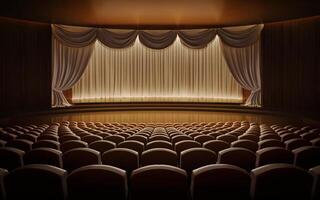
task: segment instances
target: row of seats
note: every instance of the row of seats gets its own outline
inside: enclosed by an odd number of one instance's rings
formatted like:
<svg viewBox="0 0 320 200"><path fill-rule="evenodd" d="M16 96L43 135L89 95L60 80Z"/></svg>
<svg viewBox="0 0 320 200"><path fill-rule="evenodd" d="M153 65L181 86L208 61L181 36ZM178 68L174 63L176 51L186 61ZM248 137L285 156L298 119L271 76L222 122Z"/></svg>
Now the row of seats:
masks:
<svg viewBox="0 0 320 200"><path fill-rule="evenodd" d="M50 148L37 148L26 153L18 149L10 147L4 147L0 148L0 167L7 169L9 171L27 164L47 164L66 169L69 172L83 166L93 164L103 164L115 166L125 170L129 173L135 169L148 165L159 164L164 164L173 166L177 166L189 172L199 167L210 164L231 164L242 168L249 172L254 168L268 164L277 163L284 163L293 164L307 170L315 166L320 165L320 147L307 146L296 149L293 153L281 147L270 147L257 151L256 154L244 148L237 147L233 147L219 151L218 155L214 152L208 149L199 147L191 147L181 152L179 156L175 151L163 148L154 148L142 152L141 157L137 151L127 148L114 148L107 151L102 154L98 151L87 148L75 148L63 153L58 150Z"/></svg>
<svg viewBox="0 0 320 200"><path fill-rule="evenodd" d="M82 167L70 173L62 169L48 165L35 164L25 166L9 172L0 168L0 194L2 199L13 200L19 199L50 200L61 200L65 199L76 200L86 199L96 200L101 199L124 200L128 199L135 200L161 200L165 199L172 200L176 199L183 200L204 200L215 199L268 200L272 199L315 200L320 198L320 166L310 169L309 172L289 164L272 164L263 166L253 170L250 174L241 168L232 165L224 164L215 164L209 165L193 170L191 177L191 183L189 188L187 181L187 174L184 170L168 165L153 165L147 166L134 170L129 178L127 178L126 172L118 168L107 165L90 165Z"/></svg>

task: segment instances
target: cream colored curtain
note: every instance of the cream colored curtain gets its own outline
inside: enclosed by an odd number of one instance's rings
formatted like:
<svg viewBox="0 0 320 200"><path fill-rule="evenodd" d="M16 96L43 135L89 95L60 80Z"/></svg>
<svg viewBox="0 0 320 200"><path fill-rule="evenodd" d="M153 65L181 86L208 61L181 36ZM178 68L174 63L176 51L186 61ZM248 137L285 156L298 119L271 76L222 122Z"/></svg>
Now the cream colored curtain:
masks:
<svg viewBox="0 0 320 200"><path fill-rule="evenodd" d="M117 49L106 47L98 41L95 44L91 59L82 77L79 81L73 88L73 102L77 103L82 102L115 102L150 101L155 102L159 101L182 102L242 102L242 90L231 74L220 50L220 39L217 37L205 47L200 49L191 49L182 44L178 36L171 46L164 49L154 49L148 48L142 44L138 38L132 46L125 48Z"/></svg>

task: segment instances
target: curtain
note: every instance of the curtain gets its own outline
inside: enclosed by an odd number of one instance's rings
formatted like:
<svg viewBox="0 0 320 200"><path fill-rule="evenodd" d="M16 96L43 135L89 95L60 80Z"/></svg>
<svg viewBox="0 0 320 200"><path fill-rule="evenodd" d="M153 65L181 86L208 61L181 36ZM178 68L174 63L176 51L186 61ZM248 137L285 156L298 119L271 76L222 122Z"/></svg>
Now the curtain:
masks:
<svg viewBox="0 0 320 200"><path fill-rule="evenodd" d="M89 53L90 47L98 40L104 45L111 48L127 48L133 45L137 37L144 46L153 49L162 49L170 47L176 40L178 35L181 39L181 43L186 47L195 49L200 48L205 48L209 43L215 39L217 34L221 39L221 46L223 50L223 54L230 69L235 78L241 86L252 91L246 105L257 106L261 106L261 97L260 90L261 86L260 79L260 70L259 57L252 58L249 56L255 56L260 54L260 49L255 49L258 51L253 55L249 55L250 50L238 50L234 48L250 48L259 39L263 24L250 26L210 29L186 30L180 30L176 31L170 30L123 30L96 28L78 27L74 27L59 25L52 25L53 37L63 45L67 47L77 48L77 50L73 50L73 55L66 56L69 60L74 60L72 63L80 63L84 65L86 59L89 59L92 52ZM60 87L60 90L55 89L54 99L58 99L56 106L67 104L65 99L61 91L68 87ZM65 66L61 66L55 65L53 71L59 75L60 69L73 64L65 64L72 61L64 61ZM240 65L243 72L253 71L258 73L248 73L245 75L239 74ZM62 81L67 76L57 76L56 79ZM82 75L84 69L79 66L80 71ZM75 78L75 82L69 81L74 84L79 78ZM80 54L87 55L82 58ZM73 68L68 71L75 71ZM77 61L73 59L81 59Z"/></svg>
<svg viewBox="0 0 320 200"><path fill-rule="evenodd" d="M233 27L217 30L222 41L221 46L223 50L223 54L226 61L233 76L242 87L247 90L251 90L251 93L247 100L245 104L247 106L252 106L257 107L261 106L261 83L260 60L260 41L259 39L262 28L263 30L263 25L259 25L255 26Z"/></svg>
<svg viewBox="0 0 320 200"><path fill-rule="evenodd" d="M224 59L220 46L220 42L219 38L209 43L206 48L196 49L192 49L183 45L179 37L177 37L173 44L167 48L163 49L151 49L142 44L139 39L131 47L120 49L116 49L107 47L97 41L87 68L82 77L72 90L73 102L79 103L90 102L161 102L165 101L176 102L219 102L242 103L242 90L240 86L232 76Z"/></svg>
<svg viewBox="0 0 320 200"><path fill-rule="evenodd" d="M53 96L53 107L59 107L70 106L70 105L64 96L63 91L71 88L81 77L86 68L91 56L93 48L93 45L87 46L80 48L76 48L65 46L55 39L53 39L53 72L52 84Z"/></svg>

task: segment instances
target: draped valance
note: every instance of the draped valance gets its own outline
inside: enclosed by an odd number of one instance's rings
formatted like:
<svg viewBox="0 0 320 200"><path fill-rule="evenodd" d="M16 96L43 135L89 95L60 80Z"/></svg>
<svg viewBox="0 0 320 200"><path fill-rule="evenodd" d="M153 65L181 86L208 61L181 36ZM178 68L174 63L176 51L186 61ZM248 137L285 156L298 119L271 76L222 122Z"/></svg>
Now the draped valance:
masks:
<svg viewBox="0 0 320 200"><path fill-rule="evenodd" d="M92 44L97 40L98 40L105 45L112 48L124 48L133 44L137 37L147 47L154 49L161 49L170 46L175 40L178 35L184 45L190 48L203 48L214 39L217 34L226 45L233 47L240 48L246 47L251 45L259 39L261 30L263 29L263 24L247 26L223 28L200 29L178 30L134 30L112 29L99 28L77 27L53 24L52 26L53 36L63 44L70 47L81 48Z"/></svg>

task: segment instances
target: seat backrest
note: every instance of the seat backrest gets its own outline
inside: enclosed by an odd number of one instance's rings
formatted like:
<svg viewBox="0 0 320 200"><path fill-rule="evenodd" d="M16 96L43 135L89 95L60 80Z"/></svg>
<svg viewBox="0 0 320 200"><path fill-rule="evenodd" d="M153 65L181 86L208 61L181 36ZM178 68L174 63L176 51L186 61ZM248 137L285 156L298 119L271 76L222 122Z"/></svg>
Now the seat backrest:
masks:
<svg viewBox="0 0 320 200"><path fill-rule="evenodd" d="M249 171L255 167L256 157L255 153L247 149L239 147L230 147L230 148L220 151L218 155L217 163L222 164L231 164L239 167L246 170L247 171Z"/></svg>
<svg viewBox="0 0 320 200"><path fill-rule="evenodd" d="M267 139L265 140L259 141L258 143L259 149L261 149L271 147L285 147L284 143L277 139Z"/></svg>
<svg viewBox="0 0 320 200"><path fill-rule="evenodd" d="M253 200L259 200L282 199L289 199L306 200L310 199L311 190L312 186L312 176L306 171L302 169L289 164L271 164L262 166L252 170L251 175L251 189L250 193Z"/></svg>
<svg viewBox="0 0 320 200"><path fill-rule="evenodd" d="M56 141L50 140L40 140L32 144L32 148L34 149L39 148L51 148L53 149L60 150L60 143Z"/></svg>
<svg viewBox="0 0 320 200"><path fill-rule="evenodd" d="M258 144L255 142L251 140L245 139L240 139L231 143L231 147L240 147L245 148L252 151L252 152L256 152L258 148Z"/></svg>
<svg viewBox="0 0 320 200"><path fill-rule="evenodd" d="M258 135L250 134L245 134L241 135L237 138L240 140L249 140L257 143L259 140L259 136Z"/></svg>
<svg viewBox="0 0 320 200"><path fill-rule="evenodd" d="M317 166L312 168L309 171L313 177L312 196L312 200L316 200L320 199L320 165Z"/></svg>
<svg viewBox="0 0 320 200"><path fill-rule="evenodd" d="M10 133L3 132L5 133L0 133L0 139L5 141L8 142L15 139L15 138L18 136Z"/></svg>
<svg viewBox="0 0 320 200"><path fill-rule="evenodd" d="M140 156L141 154L144 150L144 143L137 141L132 140L128 141L126 139L126 141L119 143L118 146L120 148L125 148L133 150L139 153Z"/></svg>
<svg viewBox="0 0 320 200"><path fill-rule="evenodd" d="M193 140L193 138L189 136L185 135L175 135L177 136L173 136L171 139L172 143L175 144L178 142L182 141L186 141Z"/></svg>
<svg viewBox="0 0 320 200"><path fill-rule="evenodd" d="M24 159L24 161L25 165L30 164L43 164L52 165L57 167L62 168L62 153L61 151L50 148L38 148L34 149L25 154Z"/></svg>
<svg viewBox="0 0 320 200"><path fill-rule="evenodd" d="M153 140L155 141L148 142L146 145L146 149L159 148L166 148L172 150L173 148L173 147L172 143L167 141L161 140Z"/></svg>
<svg viewBox="0 0 320 200"><path fill-rule="evenodd" d="M260 141L266 140L270 139L281 140L280 136L274 133L267 133L269 134L264 134L260 136Z"/></svg>
<svg viewBox="0 0 320 200"><path fill-rule="evenodd" d="M0 139L0 147L4 147L7 142L3 140Z"/></svg>
<svg viewBox="0 0 320 200"><path fill-rule="evenodd" d="M81 140L88 143L89 144L93 142L102 140L103 138L101 136L95 135L89 135L82 137Z"/></svg>
<svg viewBox="0 0 320 200"><path fill-rule="evenodd" d="M307 140L299 138L295 138L293 139L292 139L285 141L286 149L290 150L291 151L300 147L306 146L310 146L313 144Z"/></svg>
<svg viewBox="0 0 320 200"><path fill-rule="evenodd" d="M135 151L130 149L124 148L116 148L105 152L105 153L102 154L102 163L106 165L109 165L117 167L124 170L129 174L135 169L137 169L139 166L139 156L138 152Z"/></svg>
<svg viewBox="0 0 320 200"><path fill-rule="evenodd" d="M224 141L230 144L238 139L237 138L237 137L232 135L228 135L224 134L224 135L217 136L216 139L219 140Z"/></svg>
<svg viewBox="0 0 320 200"><path fill-rule="evenodd" d="M142 167L133 171L131 177L131 194L132 200L151 200L149 199L157 200L172 199L187 200L188 198L187 175L185 171L176 167L171 166L167 165L150 165L148 166Z"/></svg>
<svg viewBox="0 0 320 200"><path fill-rule="evenodd" d="M223 164L212 164L193 170L191 178L191 196L193 200L200 200L223 199L234 199L249 200L250 198L249 194L250 186L250 176L245 170L233 165Z"/></svg>
<svg viewBox="0 0 320 200"><path fill-rule="evenodd" d="M315 132L309 132L302 134L301 137L306 140L310 141L319 137L319 134Z"/></svg>
<svg viewBox="0 0 320 200"><path fill-rule="evenodd" d="M215 138L211 136L207 135L200 135L195 137L194 136L194 140L200 143L201 145L206 142L212 140L216 139Z"/></svg>
<svg viewBox="0 0 320 200"><path fill-rule="evenodd" d="M301 137L297 134L293 133L286 133L281 135L280 135L282 143L283 142L284 142L288 140L296 138L300 138Z"/></svg>
<svg viewBox="0 0 320 200"><path fill-rule="evenodd" d="M315 146L320 147L320 137L312 140L311 141L312 145Z"/></svg>
<svg viewBox="0 0 320 200"><path fill-rule="evenodd" d="M258 167L269 164L276 163L283 163L292 164L293 162L293 156L292 152L283 148L279 147L269 147L258 150L256 153L257 158L256 161L256 165L254 166Z"/></svg>
<svg viewBox="0 0 320 200"><path fill-rule="evenodd" d="M127 186L127 176L125 171L121 169L112 166L104 165L89 165L77 169L68 175L67 181L68 187L69 200L74 200L89 199L94 200L101 199L126 200L128 191Z"/></svg>
<svg viewBox="0 0 320 200"><path fill-rule="evenodd" d="M208 149L204 148L190 148L192 149L188 149L181 152L180 159L180 168L185 169L189 176L191 174L192 170L193 170L206 165L215 164L217 159L217 154L214 152Z"/></svg>
<svg viewBox="0 0 320 200"><path fill-rule="evenodd" d="M219 152L220 151L226 149L230 147L230 144L224 141L220 140L210 140L212 141L205 142L203 145L203 147L215 152L217 155Z"/></svg>
<svg viewBox="0 0 320 200"><path fill-rule="evenodd" d="M101 155L105 152L111 149L116 148L116 144L110 141L104 140L99 140L94 142L93 142L89 144L89 148L93 149L100 152Z"/></svg>
<svg viewBox="0 0 320 200"><path fill-rule="evenodd" d="M82 139L78 136L74 134L67 134L59 137L59 142L62 143L72 140L72 141L74 140L78 140Z"/></svg>
<svg viewBox="0 0 320 200"><path fill-rule="evenodd" d="M170 142L170 138L168 136L164 135L156 135L149 137L149 142L161 140L161 141L165 141Z"/></svg>
<svg viewBox="0 0 320 200"><path fill-rule="evenodd" d="M185 141L181 141L176 143L175 142L174 149L177 153L178 157L180 157L180 153L183 151L188 149L197 147L201 147L201 144L198 142L191 140L183 140Z"/></svg>
<svg viewBox="0 0 320 200"><path fill-rule="evenodd" d="M12 140L6 143L6 146L9 147L13 147L21 150L25 152L27 152L31 150L32 148L32 144L34 143L28 140L22 139L15 139L13 140Z"/></svg>
<svg viewBox="0 0 320 200"><path fill-rule="evenodd" d="M6 195L4 185L4 177L8 174L8 170L1 168L0 169L0 200L4 200L6 199Z"/></svg>
<svg viewBox="0 0 320 200"><path fill-rule="evenodd" d="M57 135L49 134L44 134L40 135L37 139L37 141L46 140L50 140L58 142L59 141L59 137Z"/></svg>
<svg viewBox="0 0 320 200"><path fill-rule="evenodd" d="M76 148L63 153L63 167L69 172L73 171L75 169L79 168L83 166L94 164L101 164L101 161L100 152L97 151L92 149L86 148Z"/></svg>
<svg viewBox="0 0 320 200"><path fill-rule="evenodd" d="M88 146L89 145L85 142L80 140L70 140L65 142L60 145L60 149L62 152L66 152L73 149L78 148L87 148Z"/></svg>
<svg viewBox="0 0 320 200"><path fill-rule="evenodd" d="M32 142L36 142L37 140L37 136L34 136L36 135L25 133L27 134L22 134L17 137L17 139L23 139L28 140Z"/></svg>
<svg viewBox="0 0 320 200"><path fill-rule="evenodd" d="M18 149L11 147L4 147L0 148L0 168L3 168L8 170L9 171L10 171L16 168L23 166L24 162L23 163L23 159L25 152L19 149Z"/></svg>
<svg viewBox="0 0 320 200"><path fill-rule="evenodd" d="M130 140L142 142L144 144L146 144L148 140L148 138L142 135L133 135L131 136L130 136L126 139L127 141Z"/></svg>
<svg viewBox="0 0 320 200"><path fill-rule="evenodd" d="M142 166L158 164L162 164L166 165L177 166L178 161L178 157L176 152L175 151L164 148L152 148L154 149L150 149L143 152L141 156L141 160L140 165Z"/></svg>
<svg viewBox="0 0 320 200"><path fill-rule="evenodd" d="M111 135L113 136L108 136L103 139L109 141L110 141L115 143L117 145L122 142L125 141L125 137L118 135Z"/></svg>
<svg viewBox="0 0 320 200"><path fill-rule="evenodd" d="M67 195L66 181L67 173L65 170L52 166L48 165L36 164L31 165L27 165L12 171L4 178L5 187L7 198L7 200L27 199L40 200L44 199L49 200L66 199Z"/></svg>
<svg viewBox="0 0 320 200"><path fill-rule="evenodd" d="M306 147L302 147L295 149L292 151L294 155L294 165L298 166L304 169L309 170L309 169L318 165L320 165L320 147L308 146L304 146Z"/></svg>

